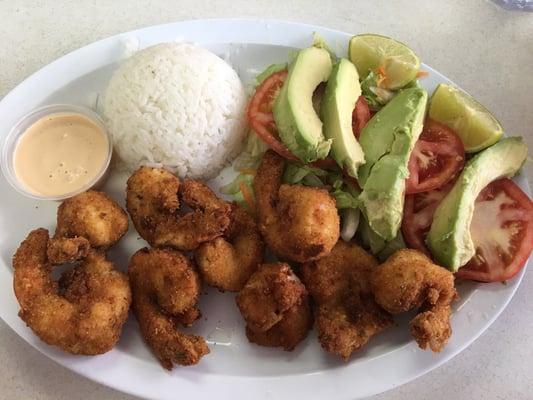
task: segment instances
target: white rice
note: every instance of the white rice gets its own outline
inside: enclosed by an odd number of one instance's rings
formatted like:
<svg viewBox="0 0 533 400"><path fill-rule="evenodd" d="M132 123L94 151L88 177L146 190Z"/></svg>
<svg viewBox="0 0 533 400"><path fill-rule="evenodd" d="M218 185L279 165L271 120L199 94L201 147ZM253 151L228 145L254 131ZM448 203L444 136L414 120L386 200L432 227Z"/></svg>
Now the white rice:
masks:
<svg viewBox="0 0 533 400"><path fill-rule="evenodd" d="M207 50L188 43L165 43L146 48L136 53L117 69L108 85L103 101L103 114L108 128L113 138L114 150L130 172L141 165L160 164L178 173L179 177L202 178L212 178L239 153L246 133L246 125L244 116L247 98L243 85L235 71L226 62Z"/></svg>

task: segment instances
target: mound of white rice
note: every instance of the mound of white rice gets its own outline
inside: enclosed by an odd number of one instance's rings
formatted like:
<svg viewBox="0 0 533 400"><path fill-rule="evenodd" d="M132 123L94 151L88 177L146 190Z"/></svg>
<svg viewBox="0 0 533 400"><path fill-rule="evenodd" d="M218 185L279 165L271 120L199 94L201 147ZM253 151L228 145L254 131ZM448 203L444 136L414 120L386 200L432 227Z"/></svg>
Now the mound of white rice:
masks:
<svg viewBox="0 0 533 400"><path fill-rule="evenodd" d="M112 137L115 151L128 170L133 170L144 164L161 164L178 173L180 177L201 178L212 178L239 153L246 132L244 114L247 100L244 88L236 72L226 62L207 50L191 44L181 43L164 43L147 48L136 53L122 64L114 74L106 90L103 101L103 115Z"/></svg>

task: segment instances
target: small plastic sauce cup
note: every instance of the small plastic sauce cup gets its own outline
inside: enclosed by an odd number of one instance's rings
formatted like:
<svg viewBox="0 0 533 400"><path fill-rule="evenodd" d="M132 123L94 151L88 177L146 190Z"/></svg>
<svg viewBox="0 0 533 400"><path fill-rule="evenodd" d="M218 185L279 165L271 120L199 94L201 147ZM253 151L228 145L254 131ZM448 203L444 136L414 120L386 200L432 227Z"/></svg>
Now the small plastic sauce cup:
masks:
<svg viewBox="0 0 533 400"><path fill-rule="evenodd" d="M80 193L99 186L104 182L108 172L112 155L112 140L101 118L93 111L87 108L75 105L58 104L41 107L32 111L23 117L15 124L6 137L2 151L1 165L3 174L12 187L20 193L31 198L41 200L53 200L60 201L74 196ZM100 169L90 181L70 192L59 195L42 195L37 193L26 186L19 178L16 173L14 164L15 158L15 152L20 140L32 125L44 117L62 113L73 114L78 114L88 119L96 125L103 133L107 139L107 155Z"/></svg>

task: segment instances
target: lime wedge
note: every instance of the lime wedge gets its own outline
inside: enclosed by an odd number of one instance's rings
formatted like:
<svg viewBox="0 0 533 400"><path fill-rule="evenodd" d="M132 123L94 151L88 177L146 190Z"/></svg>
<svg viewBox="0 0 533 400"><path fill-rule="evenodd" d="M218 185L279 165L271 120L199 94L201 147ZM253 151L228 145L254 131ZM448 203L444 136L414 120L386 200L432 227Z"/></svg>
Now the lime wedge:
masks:
<svg viewBox="0 0 533 400"><path fill-rule="evenodd" d="M415 79L420 67L420 61L416 54L407 46L393 39L383 36L372 34L361 34L351 38L349 45L349 58L356 67L360 76L363 78L371 71L383 71L385 76L381 86L388 89L399 89Z"/></svg>
<svg viewBox="0 0 533 400"><path fill-rule="evenodd" d="M465 147L465 152L476 152L490 146L498 141L501 137L503 133L503 128L493 115L482 105L466 93L452 86L445 84L439 84L432 96L430 100L429 113L429 117L448 126L456 132L460 137Z"/></svg>

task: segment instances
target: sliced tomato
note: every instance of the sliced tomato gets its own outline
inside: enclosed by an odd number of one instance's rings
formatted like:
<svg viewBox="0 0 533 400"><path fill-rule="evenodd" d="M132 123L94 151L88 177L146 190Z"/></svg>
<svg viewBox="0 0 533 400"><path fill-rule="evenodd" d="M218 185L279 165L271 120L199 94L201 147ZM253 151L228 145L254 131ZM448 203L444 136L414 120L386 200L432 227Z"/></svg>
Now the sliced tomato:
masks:
<svg viewBox="0 0 533 400"><path fill-rule="evenodd" d="M508 280L518 273L525 264L533 248L533 203L525 193L510 179L501 179L490 184L482 191L476 200L470 231L476 250L475 256L457 272L456 277L485 282L495 282ZM408 195L405 199L404 218L402 224L402 232L407 245L430 255L425 243L425 239L431 225L434 213L438 205L452 187L454 183L449 183L443 187L432 191Z"/></svg>
<svg viewBox="0 0 533 400"><path fill-rule="evenodd" d="M255 92L249 103L247 111L247 117L250 127L255 131L259 138L265 142L269 147L281 156L287 159L295 161L299 159L291 153L283 143L280 142L272 111L273 103L288 73L286 69L272 74L268 77L257 87Z"/></svg>
<svg viewBox="0 0 533 400"><path fill-rule="evenodd" d="M355 137L358 139L363 128L367 124L371 117L371 112L367 102L365 98L361 95L358 99L355 105L352 115L352 126Z"/></svg>
<svg viewBox="0 0 533 400"><path fill-rule="evenodd" d="M263 81L257 88L249 103L246 115L250 126L256 133L260 139L264 141L270 148L283 157L289 160L296 161L300 160L280 141L272 111L273 103L288 74L287 70L283 70L272 74ZM360 96L355 106L352 116L352 124L355 136L358 137L362 129L371 117L370 110L366 101L363 96ZM325 89L325 85L319 85L316 91L316 102ZM330 159L323 162L326 168L331 166L334 161ZM321 159L315 162L319 168Z"/></svg>
<svg viewBox="0 0 533 400"><path fill-rule="evenodd" d="M344 168L342 171L342 176L343 180L346 184L356 188L356 189L361 190L361 188L357 179L349 175L347 171Z"/></svg>
<svg viewBox="0 0 533 400"><path fill-rule="evenodd" d="M440 188L430 191L408 195L405 197L404 212L404 216L402 222L402 232L405 240L408 246L423 252L427 255L431 255L425 243L425 239L431 225L435 211L437 207L453 186L453 181Z"/></svg>
<svg viewBox="0 0 533 400"><path fill-rule="evenodd" d="M333 169L337 167L339 167L338 166L335 160L329 157L328 157L324 159L320 159L310 163L313 167L321 169Z"/></svg>
<svg viewBox="0 0 533 400"><path fill-rule="evenodd" d="M485 282L500 282L510 279L518 273L525 264L533 249L533 203L525 193L510 179L501 179L490 184L481 192L476 201L470 232L476 248L476 254L470 261L457 272L456 277Z"/></svg>
<svg viewBox="0 0 533 400"><path fill-rule="evenodd" d="M416 143L409 161L409 177L406 182L406 194L411 194L429 191L441 187L453 179L464 166L465 158L465 153L463 143L457 134L452 130L446 126L435 121L428 119L425 123L424 128L420 137Z"/></svg>

